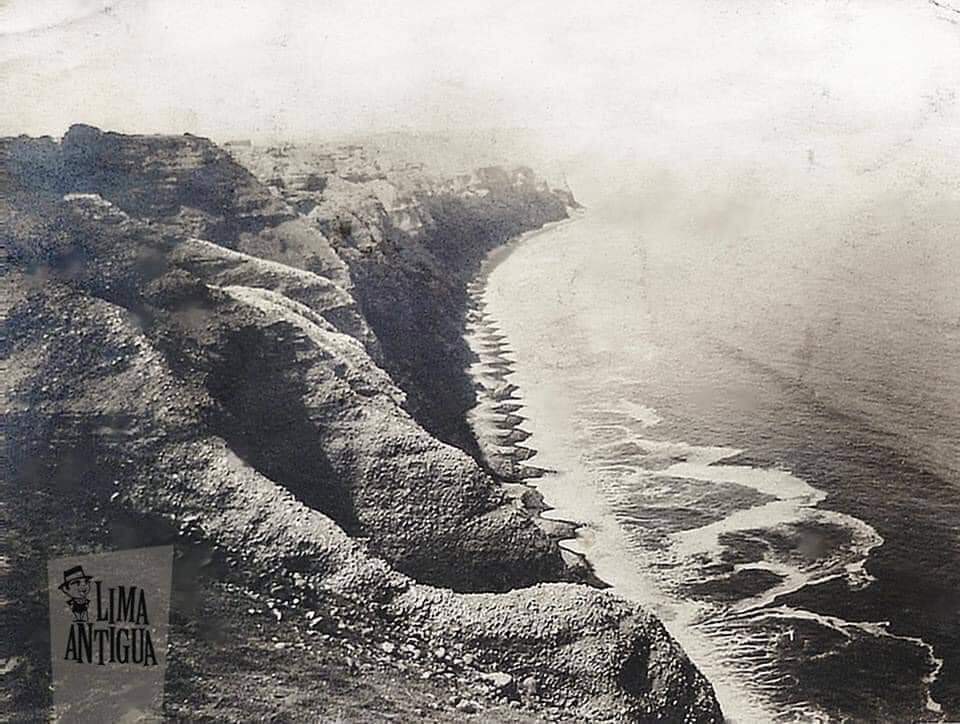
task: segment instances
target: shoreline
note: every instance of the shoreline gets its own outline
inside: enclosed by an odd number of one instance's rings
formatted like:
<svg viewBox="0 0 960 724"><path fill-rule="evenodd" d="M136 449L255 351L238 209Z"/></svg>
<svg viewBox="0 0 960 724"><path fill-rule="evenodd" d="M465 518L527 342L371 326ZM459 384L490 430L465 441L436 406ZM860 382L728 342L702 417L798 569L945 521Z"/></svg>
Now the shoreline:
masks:
<svg viewBox="0 0 960 724"><path fill-rule="evenodd" d="M12 459L13 537L29 544L9 572L6 589L24 598L8 649L12 689L0 686L0 703L50 708L49 649L35 647L34 625L45 626L45 595L33 595L49 555L177 543L172 626L171 673L181 674L175 713L228 711L220 701L259 683L262 695L248 701L257 716L380 719L462 721L464 714L512 721L604 718L723 721L713 690L655 619L628 603L579 583L531 512L545 506L535 492L517 483L512 498L472 455L441 439L467 427L464 411L475 402L466 368L472 357L462 333L467 281L491 248L568 212L563 200L525 170L489 169L463 188L417 176L398 178L392 187L425 189L406 210L428 226L419 237L393 237L388 207L377 201L355 205L355 188L324 190L331 232L199 136L128 136L77 125L62 139L5 139L15 190L12 269L4 279L13 332L8 356L18 375L8 415L24 453ZM227 657L207 656L196 620L235 634ZM194 215L182 216L168 200L191 195L198 177L211 181ZM309 151L286 146L263 151L285 169L312 162ZM208 570L211 584L237 584L223 601L193 585ZM251 651L253 666L223 677L222 661ZM315 664L314 650L333 646L346 655ZM305 683L319 681L332 690L301 696ZM518 445L523 429L506 429L502 445ZM105 177L96 159L122 159ZM281 682L274 675L276 658L288 659ZM213 240L203 241L196 224L209 225ZM350 230L336 226L339 213L349 214ZM573 528L559 524L552 535L565 538ZM44 218L57 226L53 247ZM233 235L253 223L257 235ZM92 521L72 512L91 509Z"/></svg>
<svg viewBox="0 0 960 724"><path fill-rule="evenodd" d="M609 569L609 561L591 556L595 532L588 520L578 519L577 509L558 500L556 506L548 503L533 480L561 472L524 463L541 451L523 444L532 434L521 426L528 419L523 413L526 406L519 386L508 381L516 361L506 356L513 354L507 336L502 332L499 321L486 311L485 295L491 273L526 241L583 218L583 212L570 217L518 236L488 253L479 271L467 285L468 299L465 338L476 358L467 370L477 390L477 404L467 414L467 420L477 439L483 458L482 464L508 488L518 488L535 497L540 506L530 509L538 523L559 546L564 560L567 564L588 572L589 580L577 576L576 581L608 590L653 612L657 605L647 597L635 595L637 580L630 576L625 579ZM661 615L655 614L691 661L704 675L718 699L728 722L742 721L744 693L728 685L725 676L711 677L707 672L718 673L713 661L703 655L703 648L674 625L669 625Z"/></svg>
<svg viewBox="0 0 960 724"><path fill-rule="evenodd" d="M559 545L564 562L575 571L586 571L588 578L578 576L573 580L604 589L655 612L656 604L644 595L636 595L637 579L630 575L625 579L617 572L610 570L608 560L596 558L595 533L589 521L579 517L576 507L557 500L555 506L548 502L534 481L559 471L524 463L541 451L523 444L532 434L521 426L528 419L523 413L526 406L519 385L508 382L517 362L507 356L513 354L507 336L502 332L499 321L486 311L485 295L491 273L526 241L583 218L580 213L514 238L490 252L484 260L480 270L467 286L469 301L465 337L476 358L467 370L477 389L477 405L467 412L467 419L476 437L484 459L482 464L508 488L520 489L519 495L531 496L540 504L533 508L527 506L540 526ZM703 673L719 701L728 721L742 721L744 693L728 684L725 676L709 676L707 672L717 673L714 662L704 655L703 647L675 625L669 625L661 615L655 614L694 665Z"/></svg>
<svg viewBox="0 0 960 724"><path fill-rule="evenodd" d="M582 522L546 516L555 507L547 503L541 491L529 482L556 471L525 463L537 454L537 449L523 444L532 434L521 426L527 418L520 414L524 406L520 388L507 380L514 372L509 341L499 328L499 323L485 311L486 303L484 299L489 275L523 243L535 237L580 220L584 212L575 208L567 218L548 223L511 239L486 254L479 270L466 285L467 305L464 327L464 337L475 358L467 371L476 391L477 404L466 413L467 422L476 437L483 465L501 484L507 495L529 512L543 531L558 544L565 565L574 580L599 589L610 589L613 585L598 576L593 565L584 553L574 550Z"/></svg>
<svg viewBox="0 0 960 724"><path fill-rule="evenodd" d="M634 581L624 579L589 548L594 542L581 536L592 529L581 517L568 494L566 503L551 494L553 505L543 500L538 490L548 482L537 483L532 480L554 472L532 464L556 465L526 443L539 443L541 406L536 391L522 388L531 384L522 360L514 361L511 340L504 334L501 320L511 320L511 288L522 307L526 305L522 276L507 274L514 281L496 284L497 294L489 295L491 274L524 243L542 233L580 218L576 216L512 239L489 254L480 271L469 284L470 307L467 339L478 358L469 368L478 392L478 405L467 414L489 467L499 468L501 478L524 482L527 489L535 490L543 505L536 513L541 523L556 514L567 535L554 535L566 557L576 555L606 587L631 600L650 606L647 596L635 596ZM881 639L892 645L911 644L919 648L931 666L921 678L925 696L920 705L929 714L938 717L946 707L937 689L946 661L935 645L918 636L890 630L888 618L844 619L840 616L810 615L799 609L792 617L812 621L847 636L853 630L870 639ZM726 715L749 717L755 706L769 706L767 699L755 699L752 686L742 690L737 676L705 645L710 637L702 632L677 630L676 622L668 629L702 672L715 674L708 677L715 690L721 693ZM863 553L862 559L846 564L843 571L790 588L776 587L756 608L769 609L775 600L790 601L800 590L834 579L863 574L872 549L880 546L876 540ZM852 510L821 507L828 490L818 486L797 506L832 519L856 517ZM744 453L738 450L722 463L719 459L706 465L743 465L736 458ZM770 472L776 468L769 464L746 462L747 466ZM523 347L524 339L516 339L522 354L536 353L536 348ZM519 385L509 382L515 371L520 378ZM796 473L807 486L809 477ZM493 317L489 309L496 311L501 317ZM490 428L503 429L503 436ZM871 531L874 527L861 518ZM566 482L576 484L575 476ZM484 395L495 400L484 402ZM537 294L544 293L534 285Z"/></svg>

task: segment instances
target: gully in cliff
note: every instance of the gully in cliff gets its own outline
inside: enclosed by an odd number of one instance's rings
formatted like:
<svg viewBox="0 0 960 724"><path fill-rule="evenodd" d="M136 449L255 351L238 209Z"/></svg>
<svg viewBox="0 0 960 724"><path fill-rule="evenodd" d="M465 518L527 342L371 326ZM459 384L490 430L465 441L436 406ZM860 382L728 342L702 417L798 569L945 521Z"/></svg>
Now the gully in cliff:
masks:
<svg viewBox="0 0 960 724"><path fill-rule="evenodd" d="M121 574L115 565L86 556L49 561L50 608L24 607L8 638L17 662L10 677L26 709L42 718L50 704L49 686L32 687L32 672L51 669L54 707L92 700L114 688L109 672L132 669L166 694L167 713L176 717L333 716L344 709L438 710L476 690L464 707L492 720L511 716L505 693L488 682L536 678L537 686L506 690L534 715L719 721L719 709L708 684L654 617L634 605L582 584L556 542L570 534L547 530L532 490L491 473L469 453L437 437L470 405L462 333L462 283L489 249L565 213L565 201L525 170L485 169L461 181L454 193L411 167L360 173L370 162L352 147L321 161L327 184L299 187L295 176L269 187L212 142L193 136L129 136L78 126L62 139L0 139L14 213L0 215L0 225L11 240L10 266L1 276L6 356L14 369L7 427L18 450L9 478L0 479L0 517L31 555L11 555L18 580L31 580L50 550L89 551L172 543L177 547L179 610L169 648L165 635L171 577L156 566L132 565ZM349 680L351 692L386 691L373 705L356 698L296 700L277 696L279 674L297 691L316 691L318 681ZM248 158L249 167L272 179L313 165L312 154L286 146ZM499 389L498 441L522 458L518 390ZM49 620L52 651L39 651L29 632ZM502 338L492 370L504 380L509 366ZM94 526L78 523L77 509L97 512ZM215 707L196 681L217 687ZM350 227L328 224L339 215L357 219ZM406 232L390 221L401 204ZM168 653L177 666L162 676Z"/></svg>

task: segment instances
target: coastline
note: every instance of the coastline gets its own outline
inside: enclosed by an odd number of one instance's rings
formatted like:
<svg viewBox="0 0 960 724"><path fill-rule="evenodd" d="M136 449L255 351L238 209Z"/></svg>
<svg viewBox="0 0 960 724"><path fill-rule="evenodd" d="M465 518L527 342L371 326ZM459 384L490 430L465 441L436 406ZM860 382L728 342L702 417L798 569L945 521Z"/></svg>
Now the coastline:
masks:
<svg viewBox="0 0 960 724"><path fill-rule="evenodd" d="M476 390L477 404L467 412L467 421L476 436L484 467L501 482L506 493L529 513L545 533L557 543L571 579L599 589L612 588L611 584L598 576L594 566L583 551L577 550L578 532L584 525L579 522L549 515L556 508L547 502L542 492L531 482L554 471L525 462L537 454L537 449L524 444L532 434L522 426L527 418L521 414L524 406L520 388L507 380L514 373L509 340L501 331L496 320L486 310L485 294L489 275L521 245L529 240L580 220L585 212L574 208L567 218L548 223L511 239L487 253L478 271L466 286L468 304L464 327L464 337L475 358L467 370Z"/></svg>
<svg viewBox="0 0 960 724"><path fill-rule="evenodd" d="M595 508L585 491L576 489L580 471L578 447L552 413L570 414L561 401L567 388L540 385L557 367L565 385L579 380L570 370L583 369L580 359L563 353L564 346L579 338L574 327L571 337L558 336L551 322L572 312L565 302L575 291L564 286L572 270L565 265L561 274L544 274L551 255L563 256L563 244L583 235L580 228L548 239L535 239L547 230L528 233L497 248L471 284L472 328L480 349L476 364L471 366L480 399L482 391L500 391L499 409L484 409L482 402L469 414L476 435L490 439L483 447L489 463L500 461L501 472L514 477L546 496L539 518L560 518L568 535L556 538L566 555L579 552L594 575L617 593L654 611L713 685L727 715L747 722L761 710L772 718L776 704L752 686L751 667L731 668L723 649L734 644L715 641L721 626L690 626L697 609L666 597L647 580L658 573L655 565L626 566L611 553L619 542L597 513L604 517L610 510ZM822 608L823 589L865 581L867 559L881 541L870 524L859 526L853 516L868 520L856 506L823 507L824 498L837 494L828 487L816 485L817 473L798 464L793 488L780 490L775 461L753 461L740 450L731 449L722 459L700 459L704 453L718 454L721 450L684 444L711 478L753 469L764 478L746 481L773 485L779 507L799 511L787 518L825 520L845 530L853 530L865 545L854 548L862 553L806 583L793 577L754 602L753 608L770 606L773 598L784 605L768 609L771 622L782 613L800 621L801 640L818 647L818 635L864 639L863 646L881 651L918 649L919 660L925 659L922 682L903 685L904 694L911 697L919 687L924 691L918 709L936 718L949 706L949 695L943 696L945 659L930 641L888 623L894 619L869 609L855 616L839 603ZM552 299L554 293L565 300L562 313L554 316L528 313L542 300ZM789 652L778 657L788 675L803 663ZM505 432L501 438L492 430L498 421ZM506 444L517 430L523 439ZM650 425L660 422L653 410ZM679 467L679 474L699 474ZM533 239L526 252L520 248ZM517 252L509 265L503 263Z"/></svg>
<svg viewBox="0 0 960 724"><path fill-rule="evenodd" d="M540 526L559 546L564 560L577 574L572 580L609 590L626 600L643 605L660 619L685 653L708 680L728 721L744 721L741 716L752 708L746 703L746 694L722 676L712 656L686 626L678 626L676 620L665 618L656 590L648 584L645 573L614 568L618 563L605 554L591 515L589 502L586 509L580 507L585 501L571 499L569 488L564 495L556 486L549 501L537 481L564 477L567 473L526 462L542 452L524 443L535 433L522 427L529 418L522 414L529 403L523 399L523 386L507 381L515 372L510 341L501 329L501 322L487 310L486 294L490 275L526 242L584 218L582 212L514 238L488 253L478 272L467 286L468 302L465 337L477 360L467 369L477 389L477 405L467 412L467 419L478 441L483 457L484 466L517 496L536 503L528 508ZM612 545L606 540L606 550L620 550L622 542Z"/></svg>
<svg viewBox="0 0 960 724"><path fill-rule="evenodd" d="M401 238L384 205L356 208L356 188L324 187L325 219L351 214L334 239L324 235L321 220L298 213L305 201L291 180L289 203L207 140L192 136L129 136L76 125L61 139L0 139L13 183L12 213L13 267L3 277L14 379L6 418L15 434L10 481L14 537L29 544L3 578L24 604L2 653L16 662L0 693L0 707L50 708L49 649L35 646L34 626L46 626L45 596L33 594L49 555L173 543L180 550L173 572L193 586L201 572L210 572L210 586L236 586L201 620L236 623L235 645L259 654L342 646L347 655L316 668L291 660L288 683L276 686L274 658L224 677L221 657L198 657L195 600L214 600L216 594L183 597L185 626L177 630L170 662L180 669L177 711L223 711L220 700L258 681L267 696L249 703L267 718L334 713L337 701L290 697L306 683L338 677L358 707L434 721L499 710L548 719L723 721L713 689L658 620L628 601L585 586L531 512L546 507L534 490L491 474L469 453L429 433L411 409L436 428L452 417L469 433L464 412L475 400L466 368L472 357L462 334L467 281L488 250L568 212L564 200L523 170L486 169L468 189L427 196L437 208L415 207L427 230ZM434 389L441 398L438 416L409 400L430 398ZM500 430L499 444L517 446L521 429ZM501 405L516 396L499 374ZM546 523L561 540L575 527ZM197 178L209 183L211 194L195 194ZM217 687L183 687L216 676ZM186 219L181 200L201 204ZM101 158L117 159L104 176Z"/></svg>
<svg viewBox="0 0 960 724"><path fill-rule="evenodd" d="M510 341L501 329L501 322L489 312L486 294L491 274L526 242L582 219L585 214L581 213L518 236L488 253L478 273L467 286L469 301L465 338L477 358L468 370L477 390L477 405L468 412L467 419L477 438L487 468L516 496L537 502L528 509L542 528L559 545L564 561L576 572L586 572L585 576L576 575L573 580L609 590L625 599L642 605L655 614L710 683L729 721L747 721L743 714L756 710L747 701L749 695L731 682L701 641L681 619L686 619L690 611L666 613L669 607L661 604L660 595L648 582L646 572L623 570L621 559L608 553L623 549L624 543L597 528L594 518L599 511L581 497L582 490L578 484L575 499L570 485L550 485L545 496L541 483L559 482L570 473L526 462L543 452L524 443L538 432L539 422L523 414L531 401L523 399L523 385L507 381L516 371ZM532 431L523 427L528 420Z"/></svg>

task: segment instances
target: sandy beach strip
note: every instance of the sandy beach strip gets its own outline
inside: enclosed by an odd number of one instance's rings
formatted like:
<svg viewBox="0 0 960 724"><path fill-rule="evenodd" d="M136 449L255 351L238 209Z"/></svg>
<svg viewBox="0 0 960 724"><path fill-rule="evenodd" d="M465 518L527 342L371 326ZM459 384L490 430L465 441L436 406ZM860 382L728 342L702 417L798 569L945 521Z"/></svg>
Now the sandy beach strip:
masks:
<svg viewBox="0 0 960 724"><path fill-rule="evenodd" d="M489 274L522 243L575 219L564 219L527 233L491 251L484 260L478 273L467 285L468 303L464 335L476 359L467 369L475 384L477 403L468 413L468 421L475 434L486 465L502 482L507 493L532 514L545 532L560 544L562 556L576 579L604 589L608 584L599 579L584 556L572 550L571 545L575 539L580 523L544 516L551 508L537 489L526 481L542 477L553 471L525 463L538 451L523 444L532 434L521 426L527 418L522 413L523 407L522 390L509 380L515 364L507 337L501 332L497 320L487 313L484 298Z"/></svg>

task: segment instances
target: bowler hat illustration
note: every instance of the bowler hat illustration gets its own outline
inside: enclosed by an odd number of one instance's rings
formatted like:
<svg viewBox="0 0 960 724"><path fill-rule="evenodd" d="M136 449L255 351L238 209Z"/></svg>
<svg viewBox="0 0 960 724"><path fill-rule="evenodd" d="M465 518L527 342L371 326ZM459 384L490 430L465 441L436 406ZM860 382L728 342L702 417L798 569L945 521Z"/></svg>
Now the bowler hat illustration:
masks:
<svg viewBox="0 0 960 724"><path fill-rule="evenodd" d="M59 587L59 589L65 592L70 584L79 580L90 580L93 576L85 575L82 566L78 565L69 569L64 572L64 582Z"/></svg>

